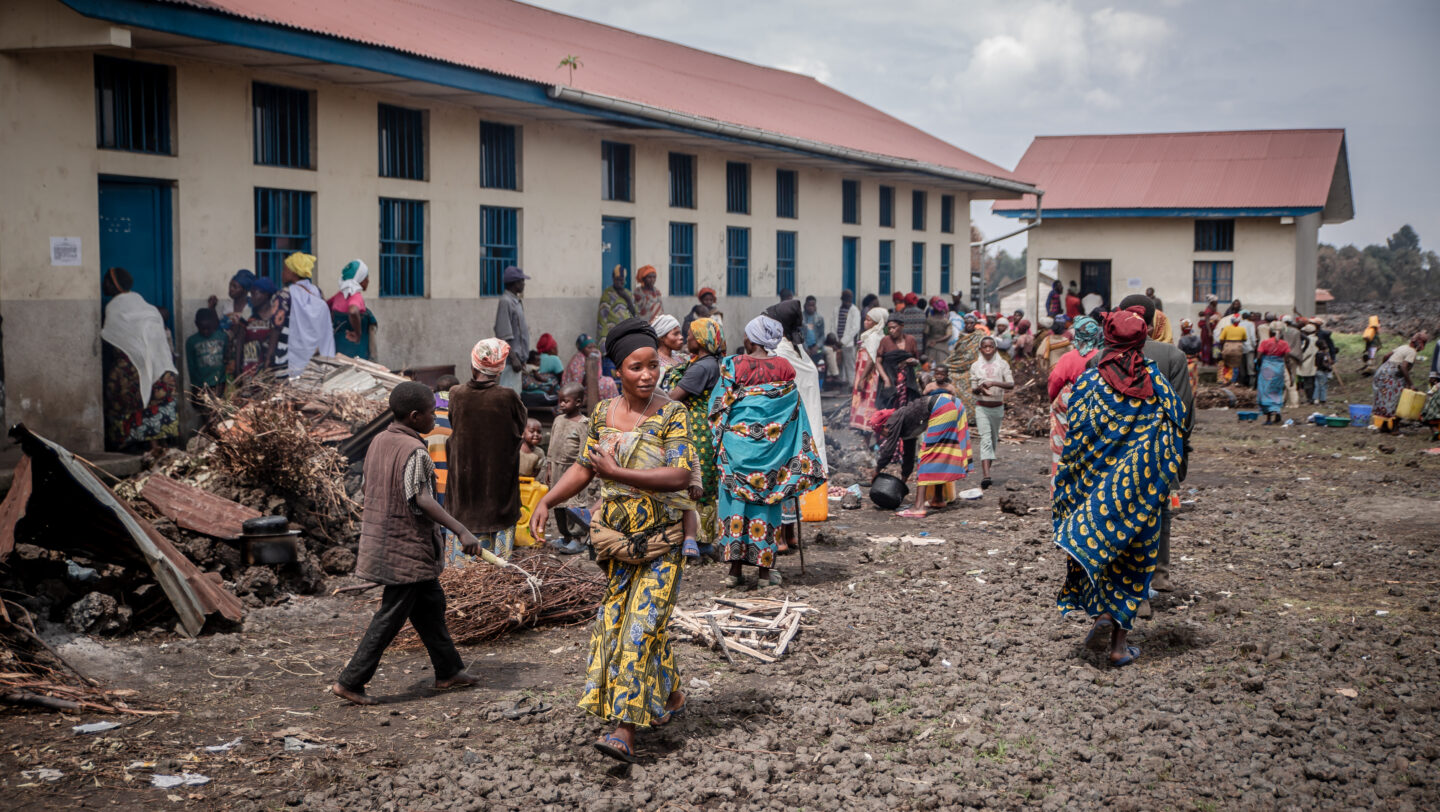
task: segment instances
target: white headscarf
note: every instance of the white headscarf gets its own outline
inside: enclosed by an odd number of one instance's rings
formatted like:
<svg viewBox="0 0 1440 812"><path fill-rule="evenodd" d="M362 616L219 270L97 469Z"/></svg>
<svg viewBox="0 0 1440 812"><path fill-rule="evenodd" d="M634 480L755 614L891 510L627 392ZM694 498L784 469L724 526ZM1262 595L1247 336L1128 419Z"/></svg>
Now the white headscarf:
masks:
<svg viewBox="0 0 1440 812"><path fill-rule="evenodd" d="M780 322L766 315L760 315L751 320L745 327L745 335L753 343L773 353L784 336L783 328Z"/></svg>
<svg viewBox="0 0 1440 812"><path fill-rule="evenodd" d="M341 294L346 298L361 292L361 284L368 276L368 267L361 259L355 259L348 263L342 270L338 287Z"/></svg>
<svg viewBox="0 0 1440 812"><path fill-rule="evenodd" d="M142 406L147 407L156 381L167 372L177 373L163 320L157 308L149 304L139 293L125 292L114 297L106 306L104 324L101 333L102 339L124 354L136 369L139 383Z"/></svg>
<svg viewBox="0 0 1440 812"><path fill-rule="evenodd" d="M651 322L651 326L658 338L662 338L672 331L680 327L680 322L675 317L668 314L662 313L654 318Z"/></svg>
<svg viewBox="0 0 1440 812"><path fill-rule="evenodd" d="M878 360L878 348L885 335L885 327L889 317L889 311L881 307L875 307L866 312L866 317L874 322L874 326L862 332L860 336L860 343L869 355L872 363Z"/></svg>

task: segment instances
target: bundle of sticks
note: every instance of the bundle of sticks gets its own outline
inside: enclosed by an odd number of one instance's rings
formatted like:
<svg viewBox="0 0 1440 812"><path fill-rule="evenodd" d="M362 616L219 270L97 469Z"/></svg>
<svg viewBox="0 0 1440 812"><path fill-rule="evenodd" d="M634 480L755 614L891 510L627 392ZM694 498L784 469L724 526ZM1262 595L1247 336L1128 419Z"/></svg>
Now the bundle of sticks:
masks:
<svg viewBox="0 0 1440 812"><path fill-rule="evenodd" d="M447 625L456 644L469 645L492 640L518 629L546 624L567 624L591 619L604 595L606 578L583 556L570 556L563 559L553 554L522 550L515 551L512 561L518 568L501 568L479 561L460 567L447 567L439 579L447 598ZM398 642L404 648L419 649L420 643L412 628L407 628Z"/></svg>
<svg viewBox="0 0 1440 812"><path fill-rule="evenodd" d="M150 715L161 712L131 707L124 699L138 693L128 689L106 689L97 681L83 674L41 639L28 612L18 604L6 600L0 603L0 703L57 710Z"/></svg>
<svg viewBox="0 0 1440 812"><path fill-rule="evenodd" d="M357 507L343 489L348 464L343 456L314 436L310 419L301 410L300 405L276 392L265 394L256 392L252 397L223 399L208 394L204 395L204 407L214 418L209 430L214 439L213 454L218 468L239 482L296 497L310 499L321 515L358 515Z"/></svg>
<svg viewBox="0 0 1440 812"><path fill-rule="evenodd" d="M734 662L731 652L742 654L765 663L773 663L784 655L806 617L819 611L802 603L792 603L788 600L715 598L710 610L692 613L678 608L671 614L670 629L678 638L700 643L713 650L719 650L728 662Z"/></svg>

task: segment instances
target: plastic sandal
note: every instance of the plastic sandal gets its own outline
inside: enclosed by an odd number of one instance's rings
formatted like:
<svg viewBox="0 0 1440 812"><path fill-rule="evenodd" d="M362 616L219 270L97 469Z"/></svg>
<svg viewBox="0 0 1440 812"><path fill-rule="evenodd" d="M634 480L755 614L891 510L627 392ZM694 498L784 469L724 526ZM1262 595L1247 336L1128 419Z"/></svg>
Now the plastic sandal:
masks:
<svg viewBox="0 0 1440 812"><path fill-rule="evenodd" d="M1119 660L1111 660L1111 666L1117 668L1130 665L1140 656L1141 650L1135 646L1127 646L1127 655Z"/></svg>
<svg viewBox="0 0 1440 812"><path fill-rule="evenodd" d="M593 745L599 752L611 758L625 763L634 764L638 762L631 749L622 738L611 735L607 735Z"/></svg>
<svg viewBox="0 0 1440 812"><path fill-rule="evenodd" d="M1089 650L1102 651L1108 647L1108 637L1113 626L1113 621L1103 621L1093 625L1084 640L1083 647Z"/></svg>
<svg viewBox="0 0 1440 812"><path fill-rule="evenodd" d="M677 718L683 716L688 702L688 695L678 707L665 712L652 723L652 727L659 727L667 725Z"/></svg>
<svg viewBox="0 0 1440 812"><path fill-rule="evenodd" d="M771 570L767 579L765 582L757 582L757 589L767 589L777 587L783 585L783 576L776 570Z"/></svg>
<svg viewBox="0 0 1440 812"><path fill-rule="evenodd" d="M741 576L727 575L723 583L725 588L734 588L739 586L742 584L742 580Z"/></svg>
<svg viewBox="0 0 1440 812"><path fill-rule="evenodd" d="M895 515L902 518L925 518L927 515L926 511L909 508L904 510L898 511Z"/></svg>

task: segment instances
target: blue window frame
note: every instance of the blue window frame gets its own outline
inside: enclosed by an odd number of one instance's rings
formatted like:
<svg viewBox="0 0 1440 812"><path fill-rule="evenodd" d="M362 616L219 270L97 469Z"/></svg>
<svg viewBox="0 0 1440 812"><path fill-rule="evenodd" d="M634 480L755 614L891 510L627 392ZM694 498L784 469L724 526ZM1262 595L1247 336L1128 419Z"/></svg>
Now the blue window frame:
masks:
<svg viewBox="0 0 1440 812"><path fill-rule="evenodd" d="M669 294L673 296L690 296L694 294L694 258L695 224L671 222L670 230Z"/></svg>
<svg viewBox="0 0 1440 812"><path fill-rule="evenodd" d="M97 147L101 148L168 155L172 154L170 112L170 70L167 66L96 55L94 59L94 73Z"/></svg>
<svg viewBox="0 0 1440 812"><path fill-rule="evenodd" d="M894 187L881 185L879 189L879 213L878 220L881 227L894 228Z"/></svg>
<svg viewBox="0 0 1440 812"><path fill-rule="evenodd" d="M955 195L942 195L941 200L941 222L940 229L942 233L954 233L954 215Z"/></svg>
<svg viewBox="0 0 1440 812"><path fill-rule="evenodd" d="M860 224L860 206L859 202L860 190L859 180L842 180L842 223L847 224Z"/></svg>
<svg viewBox="0 0 1440 812"><path fill-rule="evenodd" d="M255 164L305 169L312 168L311 155L311 139L310 92L306 90L255 82L252 86L254 140L254 160Z"/></svg>
<svg viewBox="0 0 1440 812"><path fill-rule="evenodd" d="M744 227L728 226L726 242L727 250L727 288L726 292L728 296L749 296L749 228Z"/></svg>
<svg viewBox="0 0 1440 812"><path fill-rule="evenodd" d="M503 292L503 271L507 266L519 264L519 208L480 206L480 296L500 296Z"/></svg>
<svg viewBox="0 0 1440 812"><path fill-rule="evenodd" d="M796 288L796 253L797 233L793 231L777 231L776 238L777 251L776 266L776 288L777 296L781 291L788 290L794 292Z"/></svg>
<svg viewBox="0 0 1440 812"><path fill-rule="evenodd" d="M602 176L602 200L633 202L633 145L602 140L601 146Z"/></svg>
<svg viewBox="0 0 1440 812"><path fill-rule="evenodd" d="M926 227L926 219L927 197L926 192L919 190L912 190L912 229L916 231L924 231Z"/></svg>
<svg viewBox="0 0 1440 812"><path fill-rule="evenodd" d="M859 238L848 236L842 238L842 289L854 292L858 285L858 270Z"/></svg>
<svg viewBox="0 0 1440 812"><path fill-rule="evenodd" d="M727 184L727 213L750 214L750 164L741 162L727 162L726 168Z"/></svg>
<svg viewBox="0 0 1440 812"><path fill-rule="evenodd" d="M379 198L380 220L380 297L421 297L425 295L424 263L425 203L421 201L387 198Z"/></svg>
<svg viewBox="0 0 1440 812"><path fill-rule="evenodd" d="M694 155L671 152L669 156L670 194L670 207L695 209L696 159Z"/></svg>
<svg viewBox="0 0 1440 812"><path fill-rule="evenodd" d="M892 294L892 263L894 242L889 240L879 241L879 257L878 261L879 275L878 294L884 296Z"/></svg>
<svg viewBox="0 0 1440 812"><path fill-rule="evenodd" d="M947 297L953 293L951 286L952 282L952 267L954 246L950 244L941 244L940 249L940 294Z"/></svg>
<svg viewBox="0 0 1440 812"><path fill-rule="evenodd" d="M776 175L776 215L780 218L798 218L798 173L793 170L778 169Z"/></svg>
<svg viewBox="0 0 1440 812"><path fill-rule="evenodd" d="M295 251L311 253L313 226L313 193L301 191L263 188L255 188L254 193L255 227L255 270L258 276L268 277L278 285L282 282L281 272L284 258Z"/></svg>
<svg viewBox="0 0 1440 812"><path fill-rule="evenodd" d="M1218 220L1195 220L1195 231L1194 250L1198 252L1203 251L1234 251L1234 219L1220 219Z"/></svg>
<svg viewBox="0 0 1440 812"><path fill-rule="evenodd" d="M926 292L925 281L925 242L913 242L912 247L912 267L911 290L916 293L922 295Z"/></svg>
<svg viewBox="0 0 1440 812"><path fill-rule="evenodd" d="M481 187L508 190L519 190L518 162L519 130L516 126L499 123L480 121L481 162Z"/></svg>
<svg viewBox="0 0 1440 812"><path fill-rule="evenodd" d="M1233 300L1233 261L1195 261L1194 268L1193 301L1197 303L1205 301L1207 296L1214 295L1222 302Z"/></svg>
<svg viewBox="0 0 1440 812"><path fill-rule="evenodd" d="M424 111L385 104L378 104L378 134L379 176L384 177L417 180L425 180Z"/></svg>

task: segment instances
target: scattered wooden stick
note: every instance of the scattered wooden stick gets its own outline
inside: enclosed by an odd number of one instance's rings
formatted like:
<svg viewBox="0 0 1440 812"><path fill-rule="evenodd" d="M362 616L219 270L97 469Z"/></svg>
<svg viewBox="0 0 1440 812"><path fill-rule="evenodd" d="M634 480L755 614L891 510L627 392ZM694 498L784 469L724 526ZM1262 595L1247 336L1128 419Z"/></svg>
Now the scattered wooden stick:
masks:
<svg viewBox="0 0 1440 812"><path fill-rule="evenodd" d="M720 650L728 663L733 664L734 660L729 651L723 634L714 616L707 618L710 627L714 634Z"/></svg>

